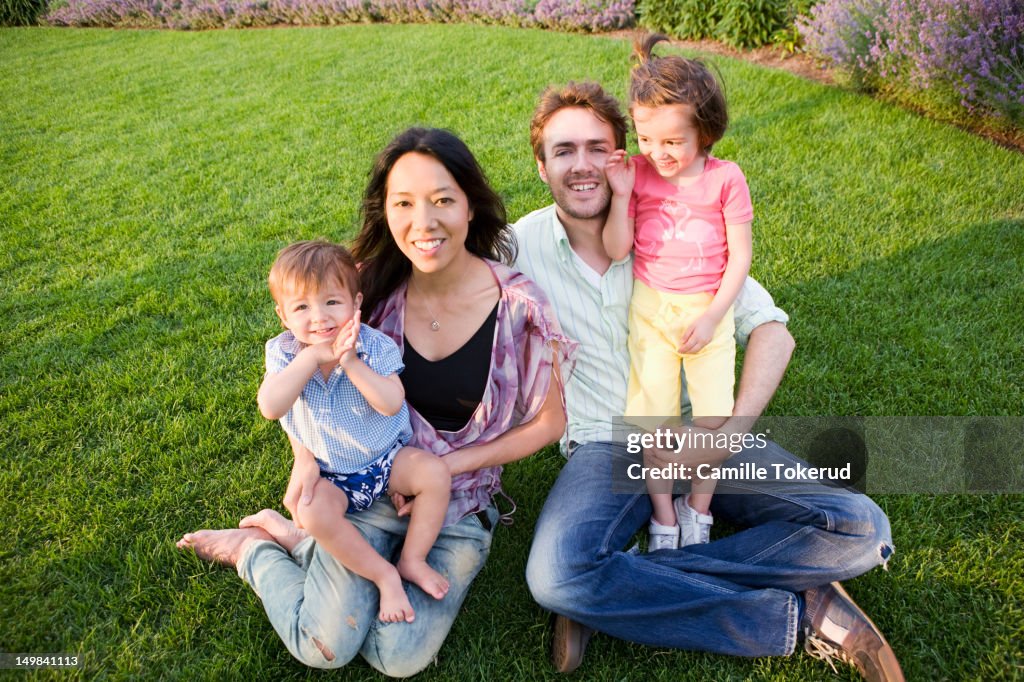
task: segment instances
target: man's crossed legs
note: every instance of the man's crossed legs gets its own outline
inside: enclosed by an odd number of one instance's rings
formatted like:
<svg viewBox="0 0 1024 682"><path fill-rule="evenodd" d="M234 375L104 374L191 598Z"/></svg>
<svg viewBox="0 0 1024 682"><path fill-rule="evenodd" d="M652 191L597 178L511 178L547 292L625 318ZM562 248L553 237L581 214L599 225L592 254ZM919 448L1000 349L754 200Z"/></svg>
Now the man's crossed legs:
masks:
<svg viewBox="0 0 1024 682"><path fill-rule="evenodd" d="M561 472L539 518L527 568L527 580L535 600L544 607L583 626L623 639L655 646L708 651L739 656L789 655L806 629L834 625L828 618L839 621L838 627L863 638L878 635L873 647L892 651L878 632L863 634L862 614L834 582L855 577L886 561L892 552L889 519L867 496L815 482L794 487L776 483L770 490L747 483L720 481L712 506L714 516L742 530L707 544L643 554L625 546L651 516L649 497L642 488L631 494L612 493L612 461L636 461L620 443L588 443L576 448ZM771 463L795 464L802 461L770 441L766 448L744 450L727 461L728 466L750 462L767 469ZM576 646L576 665L586 644L586 630L568 630L570 646ZM876 679L903 679L893 655L891 674L884 672ZM810 625L807 615L814 615L819 622Z"/></svg>

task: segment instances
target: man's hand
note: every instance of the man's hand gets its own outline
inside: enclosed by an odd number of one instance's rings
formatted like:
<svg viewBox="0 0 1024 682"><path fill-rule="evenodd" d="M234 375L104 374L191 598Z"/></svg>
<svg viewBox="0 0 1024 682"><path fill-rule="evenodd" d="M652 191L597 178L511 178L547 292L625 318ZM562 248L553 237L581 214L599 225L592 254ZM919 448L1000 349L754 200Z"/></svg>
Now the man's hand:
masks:
<svg viewBox="0 0 1024 682"><path fill-rule="evenodd" d="M352 359L357 357L356 350L356 345L359 337L359 333L361 325L361 310L357 309L354 314L353 318L344 324L334 342L332 347L334 356L343 367Z"/></svg>
<svg viewBox="0 0 1024 682"><path fill-rule="evenodd" d="M680 353L685 354L696 353L706 346L713 337L718 322L706 314L700 316L688 327L683 336L678 349Z"/></svg>
<svg viewBox="0 0 1024 682"><path fill-rule="evenodd" d="M302 528L302 508L308 506L312 500L315 487L320 479L320 468L313 457L297 457L294 461L290 479L283 501L284 505L289 512L297 527Z"/></svg>
<svg viewBox="0 0 1024 682"><path fill-rule="evenodd" d="M634 188L636 167L626 150L616 150L609 155L606 161L604 170L611 190L614 196L623 197L628 197Z"/></svg>

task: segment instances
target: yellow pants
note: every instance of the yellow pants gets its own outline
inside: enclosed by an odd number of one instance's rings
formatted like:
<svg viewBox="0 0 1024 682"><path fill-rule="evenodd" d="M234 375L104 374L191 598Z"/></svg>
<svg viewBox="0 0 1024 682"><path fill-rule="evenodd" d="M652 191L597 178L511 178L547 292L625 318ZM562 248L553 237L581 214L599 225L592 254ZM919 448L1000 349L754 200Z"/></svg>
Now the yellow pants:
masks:
<svg viewBox="0 0 1024 682"><path fill-rule="evenodd" d="M680 365L685 372L687 388L694 417L728 417L732 415L734 403L735 363L734 317L732 306L724 315L708 344L695 354L681 354L678 350L683 335L689 325L707 309L714 297L711 293L676 294L657 291L636 280L634 286L629 315L628 347L630 358L630 373L625 417L658 417L658 423L680 415L681 388Z"/></svg>

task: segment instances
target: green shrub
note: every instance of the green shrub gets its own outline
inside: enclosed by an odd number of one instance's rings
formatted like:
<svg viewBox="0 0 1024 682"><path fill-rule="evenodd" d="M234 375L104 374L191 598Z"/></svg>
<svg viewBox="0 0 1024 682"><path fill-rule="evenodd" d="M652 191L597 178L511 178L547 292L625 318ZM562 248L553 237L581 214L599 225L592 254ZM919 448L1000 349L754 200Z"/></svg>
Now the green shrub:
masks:
<svg viewBox="0 0 1024 682"><path fill-rule="evenodd" d="M756 47L770 43L777 31L792 25L796 15L796 6L808 4L809 0L797 0L791 3L787 0L643 0L639 7L640 24L649 29L661 31L678 38L692 40L714 38L736 48Z"/></svg>
<svg viewBox="0 0 1024 682"><path fill-rule="evenodd" d="M36 24L38 16L46 9L46 0L0 0L0 26L23 26Z"/></svg>
<svg viewBox="0 0 1024 682"><path fill-rule="evenodd" d="M684 39L696 40L713 35L715 27L721 19L718 0L676 0L681 10L672 29L677 36Z"/></svg>
<svg viewBox="0 0 1024 682"><path fill-rule="evenodd" d="M682 7L686 0L643 0L637 8L638 20L639 25L654 31L676 35L674 28L682 11Z"/></svg>
<svg viewBox="0 0 1024 682"><path fill-rule="evenodd" d="M792 0L786 4L786 11L782 25L772 34L771 43L780 49L791 54L803 51L804 43L800 29L797 25L797 20L801 17L809 14L814 4L814 0Z"/></svg>
<svg viewBox="0 0 1024 682"><path fill-rule="evenodd" d="M714 37L735 48L747 48L758 47L770 43L773 33L784 25L786 10L786 0L724 0L718 4L721 11L721 18L715 28Z"/></svg>

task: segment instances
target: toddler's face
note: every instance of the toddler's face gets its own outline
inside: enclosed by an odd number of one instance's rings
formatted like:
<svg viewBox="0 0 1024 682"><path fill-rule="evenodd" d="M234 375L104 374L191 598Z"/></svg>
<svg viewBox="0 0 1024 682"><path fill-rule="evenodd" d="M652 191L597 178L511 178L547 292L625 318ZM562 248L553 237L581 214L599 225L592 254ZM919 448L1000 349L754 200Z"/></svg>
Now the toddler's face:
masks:
<svg viewBox="0 0 1024 682"><path fill-rule="evenodd" d="M275 309L284 326L291 331L299 342L308 345L334 341L344 324L352 319L361 302L361 294L352 295L341 283L330 283L315 290L309 289L286 288Z"/></svg>

